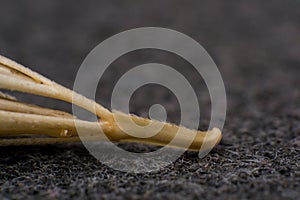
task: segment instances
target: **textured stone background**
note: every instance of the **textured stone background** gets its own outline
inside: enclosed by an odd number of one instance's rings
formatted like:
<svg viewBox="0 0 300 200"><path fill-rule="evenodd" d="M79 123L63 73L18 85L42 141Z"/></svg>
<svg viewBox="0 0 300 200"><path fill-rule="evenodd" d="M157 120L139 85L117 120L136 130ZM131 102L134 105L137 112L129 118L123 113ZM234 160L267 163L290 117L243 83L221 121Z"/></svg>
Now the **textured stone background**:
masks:
<svg viewBox="0 0 300 200"><path fill-rule="evenodd" d="M173 164L158 172L145 174L130 174L114 171L100 163L89 154L81 144L14 147L0 148L0 198L24 199L23 197L40 199L73 198L135 199L148 198L181 199L185 198L218 199L300 199L300 173L299 169L300 135L300 81L299 77L300 73L300 2L291 0L249 1L180 1L175 0L155 1L64 1L6 1L0 0L0 53L16 60L54 80L68 87L72 88L76 73L82 61L91 49L108 37L121 31L142 26L159 26L178 30L194 38L206 48L217 64L223 77L227 91L228 109L223 139L220 145L201 161L194 152L187 152ZM203 113L202 128L206 128L209 117L209 99L201 81L193 75L187 64L175 57L161 52L145 51L123 57L116 61L103 79L103 89L97 96L97 100L107 106L113 83L124 70L147 61L161 61L181 69L191 80L194 85L198 85L199 99ZM178 122L178 105L176 99L165 90L153 86L139 91L132 100L131 111L141 115L147 115L147 107L155 102L161 102L167 106L170 121ZM15 94L22 100L70 111L72 106L61 102L25 95ZM156 148L150 146L129 144L121 147L135 151L148 151Z"/></svg>

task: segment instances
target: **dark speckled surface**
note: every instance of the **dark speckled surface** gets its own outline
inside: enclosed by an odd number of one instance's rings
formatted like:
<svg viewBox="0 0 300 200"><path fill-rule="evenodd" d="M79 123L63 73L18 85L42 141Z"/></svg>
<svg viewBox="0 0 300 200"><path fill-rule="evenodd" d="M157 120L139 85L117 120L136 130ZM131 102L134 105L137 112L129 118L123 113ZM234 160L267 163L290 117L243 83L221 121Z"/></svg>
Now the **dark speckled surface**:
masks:
<svg viewBox="0 0 300 200"><path fill-rule="evenodd" d="M225 82L228 101L228 110L222 143L201 161L194 152L187 152L173 164L158 172L143 174L127 174L113 170L101 164L89 154L81 144L10 147L0 148L0 199L17 199L57 199L83 198L100 199L185 199L300 199L300 173L299 169L300 135L300 78L300 23L300 2L291 0L251 1L178 1L171 0L153 2L147 1L46 1L6 1L0 0L0 53L5 55L66 86L72 88L76 73L81 63L90 50L106 38L121 31L142 26L159 26L178 30L194 38L205 47L217 64ZM107 106L113 82L123 70L148 61L160 61L181 68L192 80L193 84L199 86L199 98L203 115L200 126L206 128L210 103L206 93L201 93L203 83L192 75L186 64L173 56L156 52L146 51L123 57L115 62L104 78L101 92L97 96L97 100ZM169 120L174 122L178 121L178 105L176 99L160 88L145 88L137 93L131 105L132 112L142 115L147 115L147 106L159 101L166 105L169 112ZM72 106L64 103L25 95L15 94L22 100L38 104L70 111ZM121 147L130 150L149 151L155 147L129 144ZM154 99L143 98L150 93Z"/></svg>

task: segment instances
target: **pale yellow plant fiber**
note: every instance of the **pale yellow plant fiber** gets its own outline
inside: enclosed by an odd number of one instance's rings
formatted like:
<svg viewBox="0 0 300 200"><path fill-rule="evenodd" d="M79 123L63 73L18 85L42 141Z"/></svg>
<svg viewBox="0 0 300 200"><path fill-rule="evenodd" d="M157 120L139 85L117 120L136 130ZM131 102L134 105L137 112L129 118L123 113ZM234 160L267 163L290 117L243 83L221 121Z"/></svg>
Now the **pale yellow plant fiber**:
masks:
<svg viewBox="0 0 300 200"><path fill-rule="evenodd" d="M87 98L50 80L35 72L19 64L12 60L0 55L0 89L17 91L61 100L70 103L72 103L93 113L99 117L99 122L92 122L80 120L68 113L57 110L45 108L21 102L10 96L1 92L0 95L0 146L17 145L26 145L43 144L86 141L93 141L104 140L104 134L113 142L134 142L164 146L168 145L174 137L179 129L181 130L179 135L176 136L180 139L172 147L184 148L185 141L190 140L191 134L190 133L195 131L169 123L165 123L118 112L116 111L110 111L94 101ZM163 125L161 131L155 135L148 138L142 138L134 137L123 132L117 125L114 119L113 115L117 115L119 120L130 118L138 124L144 126L151 122L158 126ZM205 140L205 146L210 147L206 144L217 144L221 139L221 131L216 128L206 132L198 131L192 143L188 149L190 150L199 151ZM99 134L99 125L102 129L103 133ZM80 131L80 138L78 135L78 128ZM134 127L130 131L135 132Z"/></svg>

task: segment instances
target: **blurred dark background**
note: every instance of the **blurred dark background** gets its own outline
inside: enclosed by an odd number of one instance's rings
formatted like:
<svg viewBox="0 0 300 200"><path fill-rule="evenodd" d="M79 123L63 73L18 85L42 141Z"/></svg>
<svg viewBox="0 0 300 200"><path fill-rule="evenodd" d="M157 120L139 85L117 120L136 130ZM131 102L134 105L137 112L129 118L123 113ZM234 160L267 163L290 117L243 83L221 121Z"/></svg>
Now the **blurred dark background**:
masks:
<svg viewBox="0 0 300 200"><path fill-rule="evenodd" d="M27 197L42 198L120 198L157 198L180 199L184 198L223 199L245 199L249 198L280 199L299 199L300 177L299 166L300 124L299 78L300 72L300 2L295 0L245 1L185 1L169 0L152 2L148 1L32 1L6 1L0 0L0 53L19 62L67 87L72 88L77 71L86 55L97 45L108 37L128 29L147 26L155 26L173 29L189 35L200 43L210 54L216 63L222 75L227 92L228 110L221 144L201 161L194 152L186 152L178 161L159 172L139 175L116 172L98 162L79 144L0 148L0 198L17 198ZM97 95L97 100L109 108L109 95L118 76L131 67L151 61L164 63L179 69L190 79L198 94L202 117L200 128L206 128L209 119L210 101L204 84L200 77L195 76L188 63L164 52L147 50L124 55L114 63L101 82L101 90ZM148 106L159 101L167 107L170 122L178 122L178 102L166 89L153 87L141 88L132 99L131 112L147 117ZM71 106L65 103L20 94L22 100L55 108L71 111ZM146 151L154 147L133 144L122 146L128 149L140 148Z"/></svg>

